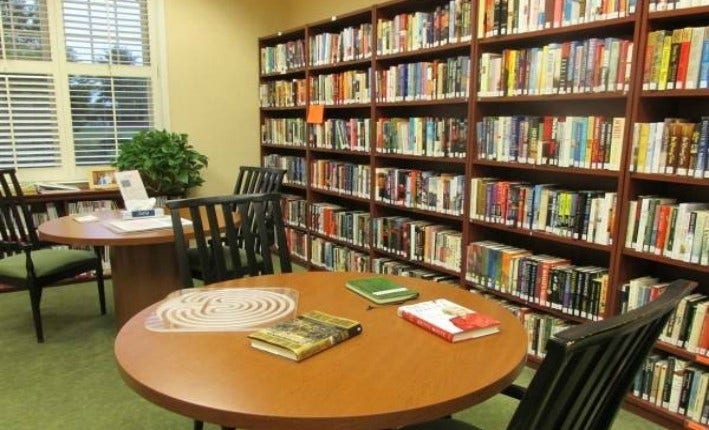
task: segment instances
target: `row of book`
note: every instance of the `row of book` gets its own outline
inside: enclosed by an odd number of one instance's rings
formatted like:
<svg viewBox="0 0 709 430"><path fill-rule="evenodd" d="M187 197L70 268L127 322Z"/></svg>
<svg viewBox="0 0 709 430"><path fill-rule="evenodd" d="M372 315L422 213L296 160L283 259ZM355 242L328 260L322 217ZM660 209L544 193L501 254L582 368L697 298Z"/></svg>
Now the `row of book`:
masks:
<svg viewBox="0 0 709 430"><path fill-rule="evenodd" d="M643 90L663 90L686 89L709 88L709 26L679 28L671 30L659 30L650 32L647 36L647 41L643 71Z"/></svg>
<svg viewBox="0 0 709 430"><path fill-rule="evenodd" d="M369 248L370 238L370 213L362 210L354 210L330 203L312 203L310 210L310 228L323 235L365 248Z"/></svg>
<svg viewBox="0 0 709 430"><path fill-rule="evenodd" d="M307 213L308 203L302 196L289 194L283 194L283 206L282 204L284 221L288 225L303 228L303 230L307 226L306 221L308 217Z"/></svg>
<svg viewBox="0 0 709 430"><path fill-rule="evenodd" d="M605 245L613 244L616 212L617 193L603 190L571 190L560 188L553 184L531 184L524 182L509 181L485 177L473 177L471 183L470 219L500 224L520 229L541 231L560 236Z"/></svg>
<svg viewBox="0 0 709 430"><path fill-rule="evenodd" d="M446 59L393 65L385 69L376 71L376 100L380 102L394 102L456 98L461 98L469 96L469 84L471 68L471 61L469 56L459 56Z"/></svg>
<svg viewBox="0 0 709 430"><path fill-rule="evenodd" d="M446 269L459 272L461 268L462 235L460 231L446 225L436 224L430 221L416 220L403 216L389 216L373 218L371 228L373 244L375 248L398 256L413 261L423 262Z"/></svg>
<svg viewBox="0 0 709 430"><path fill-rule="evenodd" d="M267 144L275 144L287 146L291 146L304 147L306 143L306 121L302 118L264 118L261 128L261 142Z"/></svg>
<svg viewBox="0 0 709 430"><path fill-rule="evenodd" d="M297 156L289 156L277 154L268 154L263 157L263 167L273 167L287 170L284 177L284 183L289 184L305 186L307 183L308 174L307 167L307 163L305 157Z"/></svg>
<svg viewBox="0 0 709 430"><path fill-rule="evenodd" d="M609 37L605 39L597 38L559 43L551 43L543 46L523 49L504 49L502 53L486 52L480 56L480 74L478 94L482 97L567 94L578 93L594 93L612 91L625 91L629 89L630 75L633 53L633 41Z"/></svg>
<svg viewBox="0 0 709 430"><path fill-rule="evenodd" d="M308 243L308 234L302 230L286 227L285 230L286 241L288 246L289 252L302 260L307 261Z"/></svg>
<svg viewBox="0 0 709 430"><path fill-rule="evenodd" d="M709 177L709 123L709 116L704 116L699 121L694 122L679 118L665 118L663 122L643 123L634 123L631 156L629 170L644 173L657 173L702 178Z"/></svg>
<svg viewBox="0 0 709 430"><path fill-rule="evenodd" d="M377 20L377 30L376 39L378 55L386 55L412 51L440 46L445 44L462 42L471 40L472 32L472 25L471 18L472 0L451 0L446 4L437 7L431 11L419 11L399 14L390 19L382 18Z"/></svg>
<svg viewBox="0 0 709 430"><path fill-rule="evenodd" d="M384 203L454 215L463 215L463 203L465 192L465 175L408 169L404 169L389 167L382 167L375 170L377 180L376 199Z"/></svg>
<svg viewBox="0 0 709 430"><path fill-rule="evenodd" d="M681 9L695 7L705 6L709 5L709 0L649 0L649 12L659 11Z"/></svg>
<svg viewBox="0 0 709 430"><path fill-rule="evenodd" d="M465 158L467 151L467 137L468 123L466 118L412 117L408 118L379 118L377 121L376 152L385 153L439 157L446 157Z"/></svg>
<svg viewBox="0 0 709 430"><path fill-rule="evenodd" d="M338 73L328 74L322 74L310 77L309 86L310 104L321 104L332 105L364 103L369 103L371 99L371 67L366 70L351 70Z"/></svg>
<svg viewBox="0 0 709 430"><path fill-rule="evenodd" d="M308 45L308 64L311 66L319 66L333 64L345 61L363 60L371 57L372 49L370 41L372 40L372 23L362 23L355 27L353 26L342 29L339 33L321 33L310 37Z"/></svg>
<svg viewBox="0 0 709 430"><path fill-rule="evenodd" d="M682 299L667 322L659 338L662 341L686 350L692 353L706 356L709 355L709 316L707 312L709 305L709 298L702 294L697 293L689 295ZM647 304L665 292L670 286L670 282L664 282L653 276L642 276L630 280L621 286L620 297L621 312L624 313Z"/></svg>
<svg viewBox="0 0 709 430"><path fill-rule="evenodd" d="M369 272L370 260L369 255L338 244L313 236L311 242L311 264L330 271L353 272Z"/></svg>
<svg viewBox="0 0 709 430"><path fill-rule="evenodd" d="M305 79L294 79L292 80L284 80L272 81L261 83L259 87L260 105L262 108L277 107L288 107L305 106L306 102L306 83Z"/></svg>
<svg viewBox="0 0 709 430"><path fill-rule="evenodd" d="M260 48L260 68L261 74L285 73L293 70L300 69L305 67L305 45L303 39L297 39L277 44L274 46L268 46Z"/></svg>
<svg viewBox="0 0 709 430"><path fill-rule="evenodd" d="M709 203L687 202L678 203L675 198L667 198L651 195L641 195L629 202L629 207L625 246L634 250L664 256L668 258L696 264L709 265Z"/></svg>
<svg viewBox="0 0 709 430"><path fill-rule="evenodd" d="M330 191L362 198L369 199L371 190L371 167L368 165L357 164L335 160L319 159L311 162L312 176L311 184L313 188Z"/></svg>
<svg viewBox="0 0 709 430"><path fill-rule="evenodd" d="M534 255L528 250L492 241L479 241L468 244L466 251L467 264L466 279L482 288L486 288L517 296L524 300L569 314L592 320L602 319L606 311L608 284L608 268L596 266L574 266L569 259L543 254Z"/></svg>
<svg viewBox="0 0 709 430"><path fill-rule="evenodd" d="M439 273L404 262L386 257L376 257L371 259L371 270L373 273L405 276L445 283L458 284L458 278L456 277Z"/></svg>
<svg viewBox="0 0 709 430"><path fill-rule="evenodd" d="M679 358L658 353L652 353L645 360L633 382L631 392L636 397L642 399L670 412L682 415L696 423L709 424L709 371L704 367Z"/></svg>
<svg viewBox="0 0 709 430"><path fill-rule="evenodd" d="M636 8L636 0L623 1L579 0L483 0L478 3L478 25L477 32L478 38L501 36L575 25L623 17L634 13Z"/></svg>
<svg viewBox="0 0 709 430"><path fill-rule="evenodd" d="M308 130L308 141L312 147L326 149L343 150L367 152L370 150L370 118L351 118L349 119L328 119L320 124L311 124Z"/></svg>
<svg viewBox="0 0 709 430"><path fill-rule="evenodd" d="M515 116L492 116L484 117L476 124L478 159L541 165L552 165L562 167L573 167L612 170L619 171L625 125L625 118L621 117L607 118L603 116L539 116L517 115Z"/></svg>

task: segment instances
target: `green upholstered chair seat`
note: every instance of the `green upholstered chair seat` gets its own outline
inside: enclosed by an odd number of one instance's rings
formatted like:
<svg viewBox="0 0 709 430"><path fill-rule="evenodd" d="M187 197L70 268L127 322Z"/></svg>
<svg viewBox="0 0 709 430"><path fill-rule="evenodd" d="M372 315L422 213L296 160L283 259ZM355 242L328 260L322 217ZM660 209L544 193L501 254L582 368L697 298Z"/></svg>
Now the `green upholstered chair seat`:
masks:
<svg viewBox="0 0 709 430"><path fill-rule="evenodd" d="M194 272L201 272L201 265L199 259L199 254L198 249L192 248L187 251L189 267ZM232 272L234 269L229 253L230 253L230 248L226 246L223 249L225 265L228 272ZM246 253L243 249L239 249L239 256L242 266L242 272L248 273L248 262ZM256 256L256 262L259 266L262 264L263 260L261 256L257 254ZM210 260L211 258L211 250L210 252Z"/></svg>
<svg viewBox="0 0 709 430"><path fill-rule="evenodd" d="M40 278L60 273L69 268L83 264L96 263L97 256L92 251L63 249L41 249L32 252L32 260L34 265L36 277ZM26 262L26 255L23 253L0 259L0 276L10 278L24 279L27 277Z"/></svg>

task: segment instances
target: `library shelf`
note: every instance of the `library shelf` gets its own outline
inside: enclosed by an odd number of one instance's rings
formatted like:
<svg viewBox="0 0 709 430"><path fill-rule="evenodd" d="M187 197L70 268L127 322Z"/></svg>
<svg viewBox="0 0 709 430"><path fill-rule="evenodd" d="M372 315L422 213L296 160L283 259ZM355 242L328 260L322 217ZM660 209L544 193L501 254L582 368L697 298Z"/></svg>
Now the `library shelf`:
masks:
<svg viewBox="0 0 709 430"><path fill-rule="evenodd" d="M592 169L573 167L561 167L552 165L508 162L480 159L474 159L470 163L481 166L488 166L497 168L525 170L549 172L572 175L597 176L611 178L618 178L620 174L618 171L603 169Z"/></svg>
<svg viewBox="0 0 709 430"><path fill-rule="evenodd" d="M538 230L525 229L510 226L500 223L488 222L480 220L470 220L469 222L473 225L512 233L533 238L584 248L586 250L594 250L608 253L612 252L612 246L566 237Z"/></svg>
<svg viewBox="0 0 709 430"><path fill-rule="evenodd" d="M322 266L311 264L311 241L326 241L369 257L370 261L383 258L457 279L459 286L480 291L506 301L567 322L583 323L586 319L509 294L476 285L467 279L467 252L469 244L492 241L570 260L576 266L596 266L608 269L604 319L619 313L624 302L623 289L631 280L648 274L667 281L681 277L698 281L698 291L709 296L709 267L625 248L630 201L644 195L675 197L679 203L696 201L709 204L709 178L638 172L632 168L635 123L662 121L673 116L693 120L709 115L709 88L656 90L642 90L649 32L693 26L709 26L709 6L650 12L649 1L637 3L637 9L608 14L609 19L580 22L574 17L566 25L528 31L510 30L511 34L486 33L491 22L495 25L495 14L483 16L487 4L461 0L394 0L259 39L259 48L301 40L306 47L302 67L282 73L260 74L261 83L282 79L305 79L308 88L305 105L286 108L260 108L261 124L268 118L298 118L305 121L307 106L323 105L325 119L370 119L369 149L365 151L269 144L260 144L264 163L272 162L268 155L296 156L308 174L303 185L284 184L285 190L300 197L306 206L335 202L346 211L368 211L372 220L407 218L415 222L439 224L452 230L461 240L459 271L403 257L399 254L375 247L376 239L370 230L369 249L317 233L309 223L310 209L305 217L306 227L291 227L308 241L304 247L309 258L296 257L300 264L322 271ZM503 224L471 219L471 181L475 178L496 178L502 181L557 185L560 189L578 194L592 190L605 194L609 205L608 245L553 234L545 231L521 229ZM567 167L480 158L479 153L506 160L484 146L476 128L485 120L512 116L541 118L552 117L554 122L570 116L588 121L602 117L607 139L614 129L607 124L616 118L621 124L613 144L620 142L618 169ZM590 91L580 92L569 83L546 90L547 94L523 94L537 89L510 83L502 92L481 84L483 56L508 55L512 51L546 49L548 44L590 44L621 43L621 52L632 53L619 62L615 81L589 83ZM464 177L463 212L461 216L393 204L379 200L377 170L388 171L419 170ZM464 157L437 157L380 151L377 145L379 120L422 118L462 120L466 128ZM387 76L391 86L407 87L386 72L397 69L428 70L451 59L466 73L453 82L468 91L462 98L451 94L391 93L377 87ZM456 22L451 41L434 24L432 37L442 37L438 42L423 43L410 37L404 42L405 30L388 39L388 28L393 29L395 20L409 20L404 15L422 12L419 16L430 17L447 11L451 4L460 5L467 15ZM323 104L315 101L328 98L311 94L310 80L326 74L361 73L368 70L369 96L352 103ZM370 198L319 188L313 180L313 166L319 161L350 164L347 168L369 170ZM323 62L320 56L317 63L310 61L316 38L326 33L344 35L361 41L355 46L342 48L361 55ZM635 412L672 429L699 425L683 416L629 395L625 404ZM687 360L705 369L708 360L661 341L656 350ZM529 354L530 364L538 363L541 358ZM358 53L359 47L369 47L371 52ZM599 160L597 165L607 167L608 160ZM507 92L521 95L488 96ZM597 138L588 134L578 142ZM401 146L391 151L405 151Z"/></svg>

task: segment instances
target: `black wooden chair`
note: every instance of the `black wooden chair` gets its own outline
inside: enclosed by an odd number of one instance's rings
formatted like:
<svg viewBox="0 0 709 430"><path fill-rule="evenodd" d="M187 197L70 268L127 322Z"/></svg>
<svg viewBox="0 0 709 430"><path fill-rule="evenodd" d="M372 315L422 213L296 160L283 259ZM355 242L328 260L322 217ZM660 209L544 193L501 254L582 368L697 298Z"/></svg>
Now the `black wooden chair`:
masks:
<svg viewBox="0 0 709 430"><path fill-rule="evenodd" d="M195 274L207 284L240 277L274 273L274 253L277 258L281 272L291 272L292 268L284 228L281 205L281 195L276 193L233 195L210 197L202 197L168 201L167 205L171 212L175 234L175 243L183 286L192 287ZM190 247L190 242L185 235L179 214L182 208L188 208L193 224L194 234L194 246ZM224 228L221 232L218 222L219 216L224 219ZM205 224L209 228L205 232Z"/></svg>
<svg viewBox="0 0 709 430"><path fill-rule="evenodd" d="M99 302L101 314L106 314L103 273L99 249L92 251L72 249L59 249L51 248L51 244L39 240L29 206L25 199L14 169L0 169L0 283L11 286L15 290L28 289L37 341L41 343L44 339L40 308L40 304L43 288L49 285L73 278L83 273L94 271L98 287Z"/></svg>
<svg viewBox="0 0 709 430"><path fill-rule="evenodd" d="M283 169L264 167L250 166L240 166L239 173L234 189L234 194L252 194L261 193L280 192L286 171Z"/></svg>
<svg viewBox="0 0 709 430"><path fill-rule="evenodd" d="M180 275L183 288L193 288L195 276L206 285L225 280L238 278L248 275L271 274L275 272L272 254L275 250L281 272L287 273L293 271L287 246L281 206L281 195L277 193L267 194L233 195L172 200L166 203L171 212ZM188 208L192 223L194 247L190 247L190 240L186 237L181 218L180 209ZM194 430L203 429L203 421L194 420ZM223 232L219 224L219 218L224 219ZM211 240L218 237L222 240Z"/></svg>
<svg viewBox="0 0 709 430"><path fill-rule="evenodd" d="M624 314L601 321L582 324L565 330L552 337L547 343L547 354L527 389L514 385L507 388L503 393L520 400L507 429L583 429L594 430L609 429L632 382L677 304L697 285L693 281L677 280L672 283L661 296L648 304ZM443 418L437 421L406 427L405 430L470 430L476 428L459 420Z"/></svg>

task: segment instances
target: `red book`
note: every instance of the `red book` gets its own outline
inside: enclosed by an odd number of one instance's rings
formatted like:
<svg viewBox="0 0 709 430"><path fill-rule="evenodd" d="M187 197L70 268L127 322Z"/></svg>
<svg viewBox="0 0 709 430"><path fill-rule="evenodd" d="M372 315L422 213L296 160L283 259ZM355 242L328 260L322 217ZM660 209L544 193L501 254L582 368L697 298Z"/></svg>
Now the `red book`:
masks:
<svg viewBox="0 0 709 430"><path fill-rule="evenodd" d="M400 306L397 310L397 314L406 320L451 342L456 342L497 333L499 329L500 322L492 317L481 314L445 299L437 299L408 305Z"/></svg>

